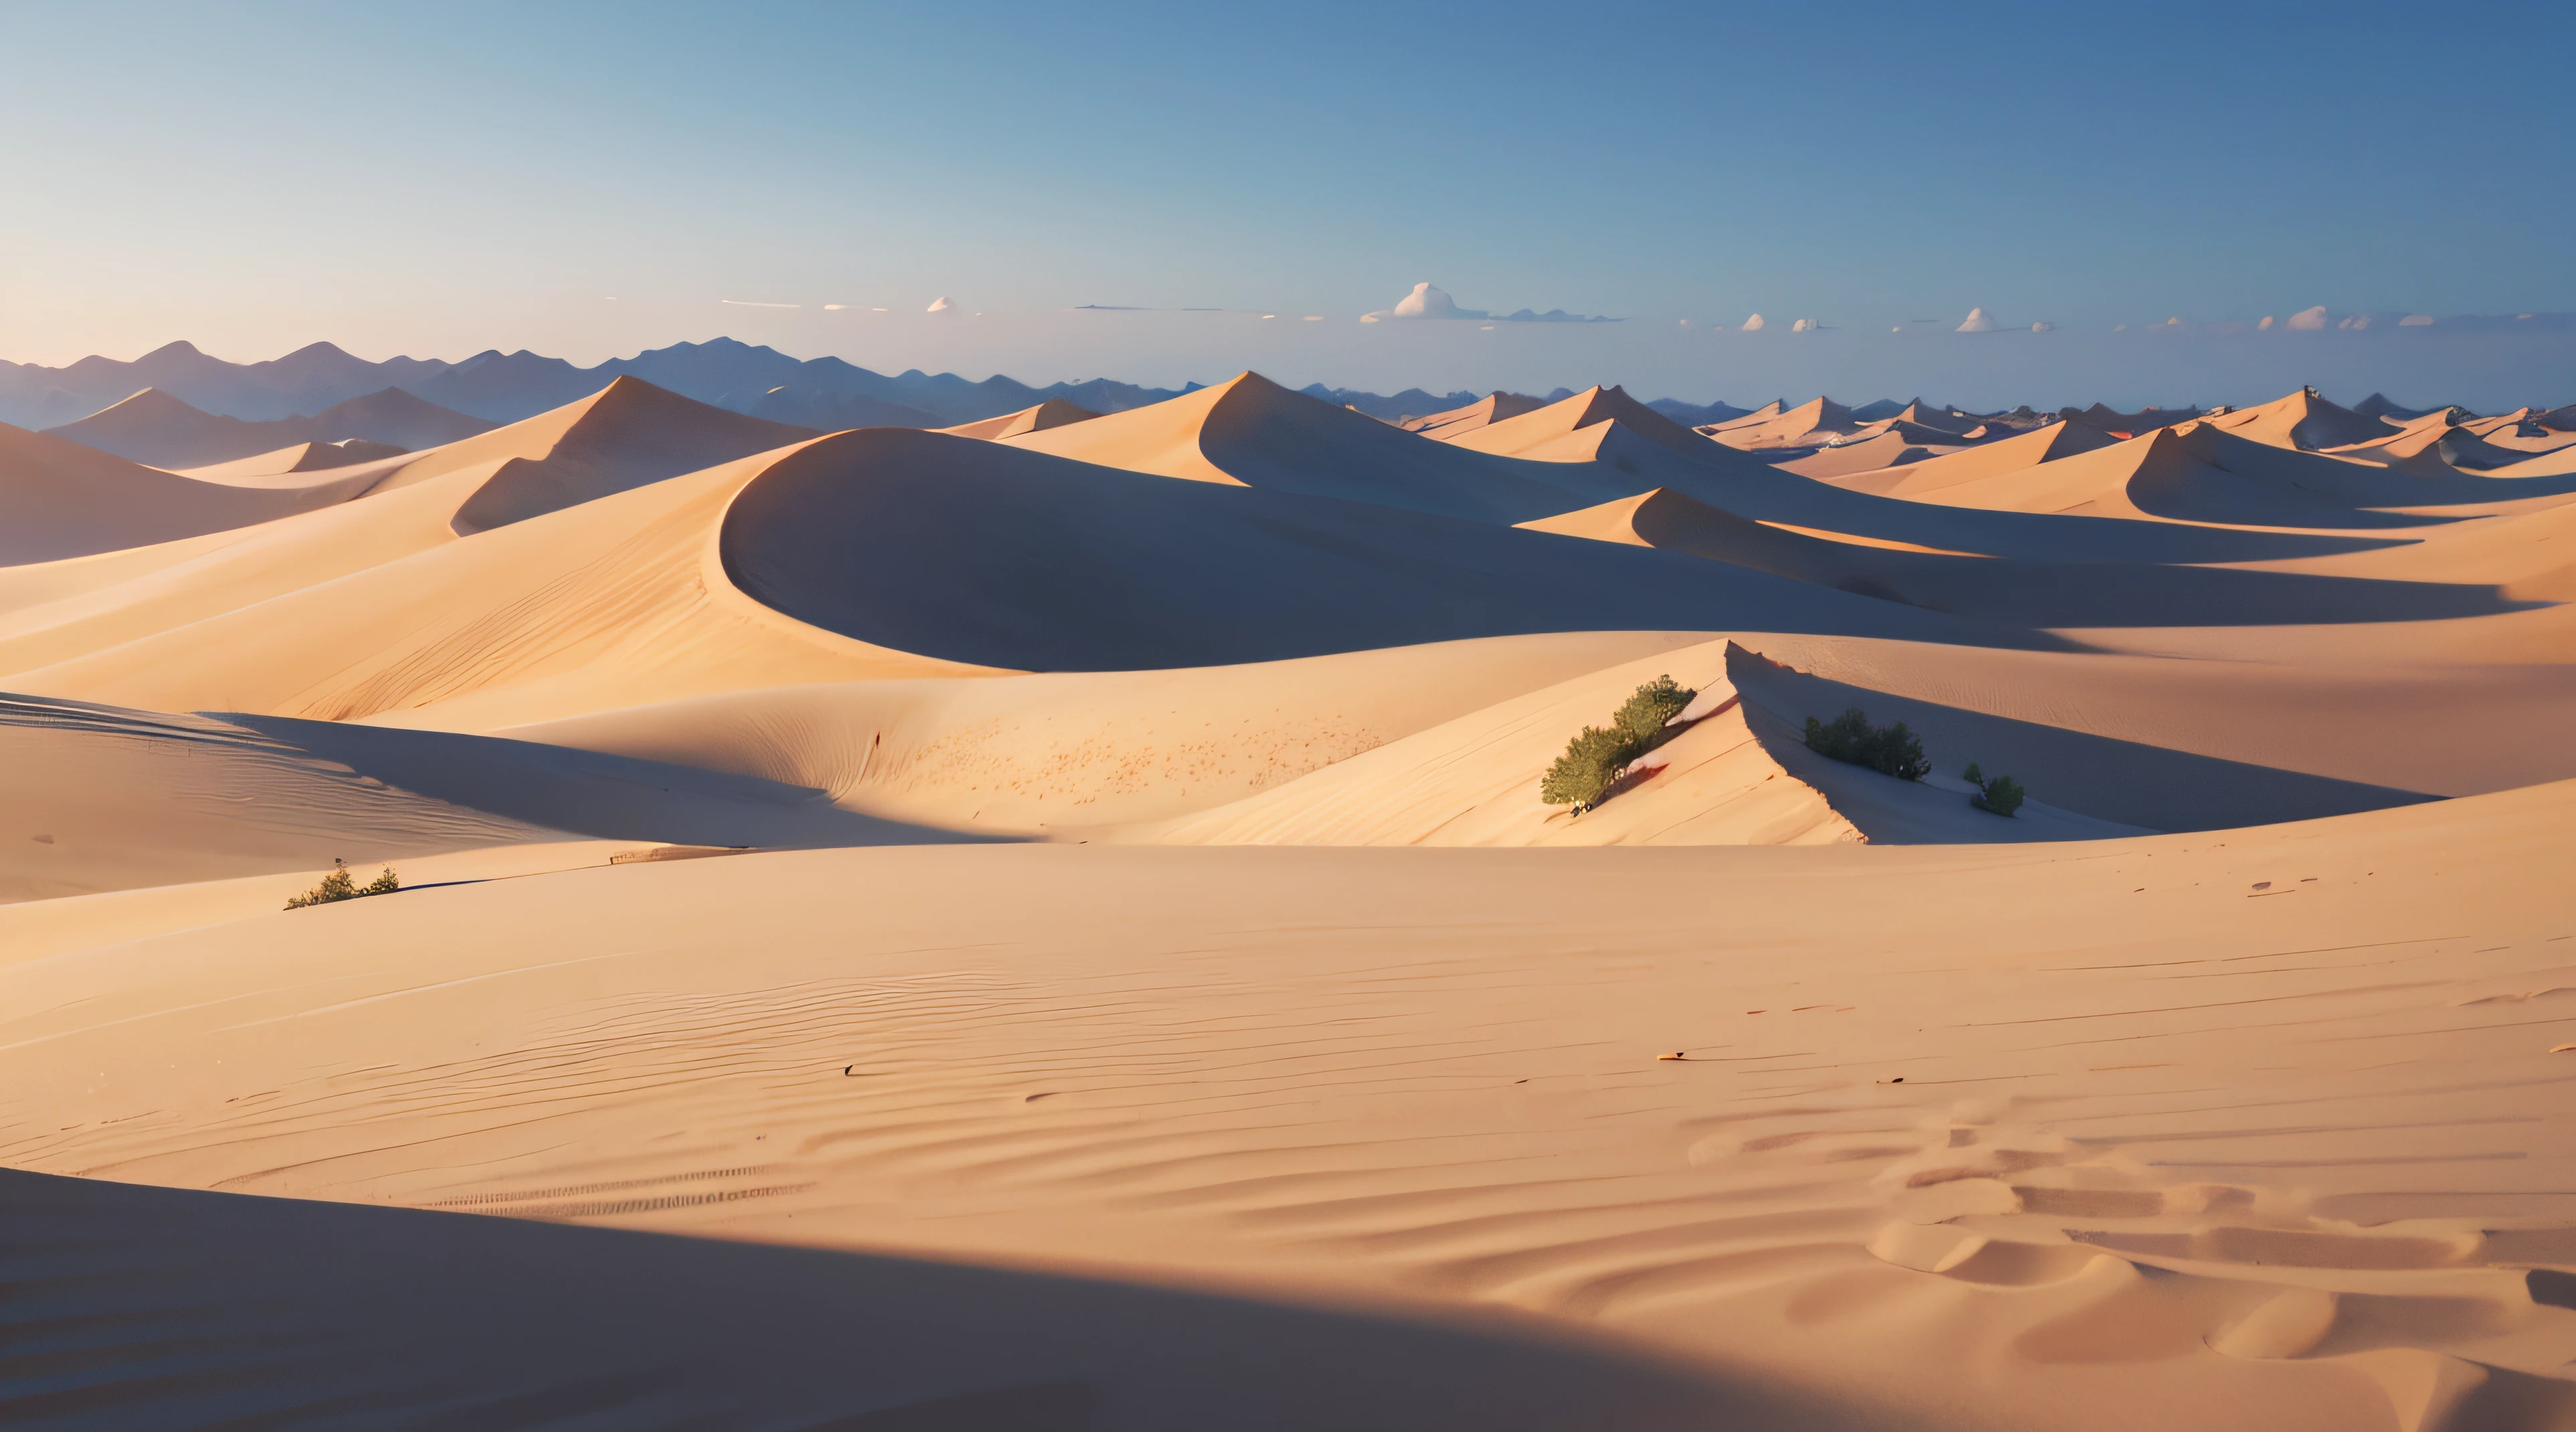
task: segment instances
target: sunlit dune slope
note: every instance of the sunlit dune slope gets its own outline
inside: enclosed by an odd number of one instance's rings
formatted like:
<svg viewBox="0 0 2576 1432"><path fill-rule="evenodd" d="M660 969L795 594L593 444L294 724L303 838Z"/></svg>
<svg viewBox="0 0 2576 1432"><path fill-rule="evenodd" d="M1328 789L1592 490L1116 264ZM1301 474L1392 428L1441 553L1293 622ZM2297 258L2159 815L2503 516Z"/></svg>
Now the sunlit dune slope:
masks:
<svg viewBox="0 0 2576 1432"><path fill-rule="evenodd" d="M396 715L442 702L441 714L406 718L459 729L482 729L739 687L960 671L958 664L875 648L799 622L735 591L715 557L717 528L737 489L776 459L765 455L632 489L461 540L449 539L236 606L187 622L10 675L20 689L159 710L230 710L337 720ZM436 483L478 483L481 469L468 469L358 505L365 509L423 494L411 521L435 524L454 507L455 491L429 491ZM266 585L325 555L298 541L279 554L289 571L223 572ZM170 602L184 610L197 592L173 573ZM123 614L112 610L94 619L112 626Z"/></svg>
<svg viewBox="0 0 2576 1432"><path fill-rule="evenodd" d="M1617 421L1647 441L1724 466L1744 461L1731 451L1706 439L1632 398L1622 388L1597 386L1553 404L1482 426L1449 439L1459 446L1496 454L1544 458L1552 446L1570 435L1599 424Z"/></svg>
<svg viewBox="0 0 2576 1432"><path fill-rule="evenodd" d="M1597 389L1446 442L1432 442L1246 374L1230 383L1159 404L1008 442L1095 464L1219 484L1344 498L1488 522L1527 523L1664 487L1744 517L1953 550L2061 561L2235 562L2355 549L2374 540L2357 532L2189 530L2196 523L2289 518L2292 524L2339 529L2418 526L2439 518L2366 512L2318 495L2255 482L2250 499L2226 482L2172 496L2149 482L2144 503L2130 503L2122 491L2135 461L2061 475L2045 459L2081 449L2092 434L1998 443L2013 452L1976 472L2044 471L2043 488L2072 487L2079 496L2036 504L2021 489L1938 508L1923 502L1891 502L1789 473L1691 433L1612 389ZM2054 514L2107 494L2122 494L2077 516ZM1514 455L1474 450L1481 443L1508 446Z"/></svg>
<svg viewBox="0 0 2576 1432"><path fill-rule="evenodd" d="M1127 672L1033 674L976 680L875 681L736 692L509 729L506 735L750 775L825 791L845 809L943 827L1062 835L1108 824L1168 818L1251 795L1438 723L1576 675L1704 640L1694 633L1578 632L1457 641L1257 664Z"/></svg>
<svg viewBox="0 0 2576 1432"><path fill-rule="evenodd" d="M310 714L292 693L407 642L509 644L508 629L542 646L435 660L497 660L505 670L583 647L571 626L540 630L567 609L543 605L487 630L471 614L527 597L590 562L589 598L629 614L652 607L657 593L684 600L695 574L659 588L645 571L617 571L619 545L663 513L654 500L571 519L565 544L459 541L479 529L465 514L499 517L588 491L611 495L654 484L712 452L738 457L788 430L683 400L630 379L598 395L446 449L351 470L372 487L366 500L211 536L105 556L0 570L0 667L18 688L171 709L236 708ZM627 672L612 705L705 688ZM779 670L840 678L888 670L887 666L832 664ZM240 648L208 648L216 634L269 633ZM670 649L645 658L645 666L689 667L686 654ZM460 551L391 573L390 565L453 546ZM319 711L336 717L373 713L325 698ZM709 531L725 495L694 511ZM273 641L284 666L260 658L261 641ZM673 560L689 539L664 530ZM296 638L296 622L315 621L313 640ZM703 652L719 664L734 664L734 653ZM455 611L444 606L446 592L463 593ZM492 583L472 574L489 569L505 574ZM564 713L560 706L517 718Z"/></svg>
<svg viewBox="0 0 2576 1432"><path fill-rule="evenodd" d="M2053 645L2047 637L1976 628L1952 618L1670 554L1585 543L1364 503L1147 476L939 434L877 428L832 436L775 459L735 497L722 525L724 570L744 593L794 618L874 646L992 667L1088 671L1225 664L1521 632L1658 628L1823 630L2028 645ZM1371 422L1394 441L1452 451Z"/></svg>
<svg viewBox="0 0 2576 1432"><path fill-rule="evenodd" d="M1504 421L1545 406L1544 399L1497 390L1472 404L1412 419L1399 424L1404 430L1443 441L1451 441L1497 422Z"/></svg>
<svg viewBox="0 0 2576 1432"><path fill-rule="evenodd" d="M2269 448L2222 433L2185 432L2168 427L2112 446L1998 473L1896 493L1919 503L1993 510L2294 529L2371 530L2418 527L2448 519L2379 510L2373 503L2428 502L2450 493L2440 484L2374 467Z"/></svg>
<svg viewBox="0 0 2576 1432"><path fill-rule="evenodd" d="M489 530L642 485L811 438L814 430L747 416L690 400L631 377L620 377L596 394L552 411L440 448L404 470L395 483L407 485L466 467L498 461L501 465L455 513L459 532Z"/></svg>
<svg viewBox="0 0 2576 1432"><path fill-rule="evenodd" d="M2563 1070L2571 922L2555 867L2576 789L2562 784L2308 823L2201 835L1962 849L1379 851L1026 847L805 852L585 870L258 916L0 968L0 1147L15 1168L109 1179L1105 1273L1141 1280L1515 1310L1811 1400L1715 1423L1929 1429L2548 1428L2564 1421L2576 1328L2557 1281L2576 1264L2576 1095ZM368 1231L387 1210L214 1212L189 1200L10 1181L12 1218L61 1234L21 1295L67 1315L187 1306L178 1327L271 1331L306 1354L251 1378L262 1407L325 1395L410 1396L339 1351L432 1296L364 1297L295 1248L329 1246L331 1269L409 1270L587 1266L530 1228L508 1258L478 1258L426 1224ZM901 1300L900 1338L1016 1379L1043 1294L958 1278ZM424 1317L398 1345L514 1391L601 1367L646 1375L623 1336L511 1361L473 1318ZM770 1305L833 1306L805 1272L714 1249L721 1275L620 1252L646 1278L600 1314L721 1276L756 1330ZM1088 1306L1076 1322L1171 1346L1143 1298ZM603 1419L670 1404L651 1380L582 1392ZM1126 1377L1108 1350L1065 1352L1046 1377ZM557 1273L531 1307L578 1310L590 1279ZM200 1395L165 1378L120 1393L147 1409ZM966 1379L902 1386L920 1399L994 1386ZM707 1373L735 1396L766 1408L760 1380ZM111 1370L142 1355L120 1334L97 1345ZM871 1268L840 1287L921 1288Z"/></svg>
<svg viewBox="0 0 2576 1432"><path fill-rule="evenodd" d="M376 465L375 471L390 471L403 465L399 460L411 456L406 449L354 440L343 444L308 442L225 462L179 470L180 474L194 479L245 486L301 486L355 475L347 470L358 464Z"/></svg>
<svg viewBox="0 0 2576 1432"><path fill-rule="evenodd" d="M2309 388L2260 405L2204 418L2200 421L2260 443L2282 448L2315 450L2373 441L2390 436L2392 425L2338 406Z"/></svg>
<svg viewBox="0 0 2576 1432"><path fill-rule="evenodd" d="M997 440L1060 427L1097 418L1101 415L1062 398L1051 398L1032 407L992 418L935 430L955 435Z"/></svg>
<svg viewBox="0 0 2576 1432"><path fill-rule="evenodd" d="M2085 423L2061 422L1981 446L1912 463L1834 477L1835 485L1854 491L1919 500L1923 494L1970 481L2031 468L2040 464L2110 446L2118 440Z"/></svg>
<svg viewBox="0 0 2576 1432"><path fill-rule="evenodd" d="M1231 381L1158 404L1009 440L1014 447L1137 472L1297 495L1329 497L1506 524L1548 514L1613 494L1589 485L1578 471L1554 472L1424 439L1355 412L1283 388L1248 372Z"/></svg>

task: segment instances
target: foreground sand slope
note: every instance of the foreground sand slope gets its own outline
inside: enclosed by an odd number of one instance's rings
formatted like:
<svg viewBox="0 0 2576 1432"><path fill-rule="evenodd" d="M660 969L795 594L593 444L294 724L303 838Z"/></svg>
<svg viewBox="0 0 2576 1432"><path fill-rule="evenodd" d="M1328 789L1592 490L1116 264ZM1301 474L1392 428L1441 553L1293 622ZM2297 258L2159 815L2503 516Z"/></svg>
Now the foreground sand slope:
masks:
<svg viewBox="0 0 2576 1432"><path fill-rule="evenodd" d="M580 871L281 913L0 968L0 1158L34 1172L484 1213L1339 1296L1501 1306L1620 1334L1719 1372L1753 1366L1844 1408L1842 1422L1776 1412L1760 1425L1936 1428L2535 1429L2564 1425L2576 1339L2576 1121L2575 910L2555 869L2576 786L2557 785L2319 823L2060 846L1700 851L1278 851L1041 846L812 852ZM240 1211L17 1182L12 1209L85 1236L42 1265L101 1316L241 1304L293 1340L324 1336L349 1286L300 1259L245 1291L223 1263L140 1254L148 1277L103 1282L144 1220L368 1241L444 1235L320 1212ZM267 1400L358 1389L399 1403L421 1387L321 1357L252 1378ZM474 1319L426 1319L407 1348L489 1365ZM966 1279L939 1300L991 1328L1030 1296ZM779 1300L819 1296L801 1272L751 1259L737 1273ZM1093 1315L1140 1338L1159 1325L1143 1301ZM608 1366L645 1371L654 1339ZM119 1333L103 1364L134 1366Z"/></svg>

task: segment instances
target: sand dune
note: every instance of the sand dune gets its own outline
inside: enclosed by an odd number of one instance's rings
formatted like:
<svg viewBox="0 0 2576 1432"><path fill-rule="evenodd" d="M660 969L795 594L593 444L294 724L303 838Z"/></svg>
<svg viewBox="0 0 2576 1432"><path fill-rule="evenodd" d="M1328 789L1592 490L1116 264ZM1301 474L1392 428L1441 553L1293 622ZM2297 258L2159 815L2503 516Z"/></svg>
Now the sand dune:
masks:
<svg viewBox="0 0 2576 1432"><path fill-rule="evenodd" d="M795 620L735 590L716 558L716 530L736 492L775 459L758 457L639 487L466 538L446 540L242 605L205 601L195 584L175 579L167 603L181 613L218 605L221 611L9 676L20 689L159 710L229 710L335 720L384 717L458 729L486 729L719 690L814 681L961 672L960 664L872 647ZM407 517L438 522L463 490L487 491L485 467L438 478ZM291 571L311 554L300 542L281 554ZM115 631L129 614L114 609L98 618ZM248 577L267 586L272 573L255 568ZM362 506L405 497L408 488Z"/></svg>
<svg viewBox="0 0 2576 1432"><path fill-rule="evenodd" d="M395 387L348 400L309 417L251 421L208 413L160 389L148 388L79 421L47 430L51 435L163 468L199 468L309 444L327 449L353 442L364 445L344 458L351 463L382 455L376 448L414 450L469 438L496 425L431 403ZM331 452L316 453L314 466L327 465Z"/></svg>
<svg viewBox="0 0 2576 1432"><path fill-rule="evenodd" d="M1011 445L1092 464L1203 482L1370 503L1508 525L1611 495L1586 475L1472 452L1450 443L1434 444L1361 414L1283 388L1250 372L1223 385L1070 427L1012 438Z"/></svg>
<svg viewBox="0 0 2576 1432"><path fill-rule="evenodd" d="M1486 846L1733 845L2077 840L2143 832L2040 806L2009 822L1973 809L1961 782L1909 783L1814 756L1775 714L1752 703L1731 678L1739 659L1732 642L1723 639L1606 668L1464 716L1240 802L1124 835L1165 844ZM1537 779L1563 747L1566 732L1599 722L1637 685L1666 673L1700 694L1681 717L1688 729L1647 758L1626 788L1580 817L1541 802Z"/></svg>
<svg viewBox="0 0 2576 1432"><path fill-rule="evenodd" d="M2151 430L2202 417L2198 410L2190 408L2167 410L2151 408L2132 414L2125 414L2098 402L2079 410L2072 408L2061 410L2061 415L2069 421L2084 424L2121 439L2139 436Z"/></svg>
<svg viewBox="0 0 2576 1432"><path fill-rule="evenodd" d="M593 838L709 846L869 844L936 837L836 809L816 791L745 777L516 741L247 716L176 716L33 697L0 697L0 750L13 768L8 832L0 836L0 902L326 868L335 856L363 866L461 850Z"/></svg>
<svg viewBox="0 0 2576 1432"><path fill-rule="evenodd" d="M988 444L900 429L837 434L770 462L733 500L722 525L723 567L743 593L800 621L878 647L979 666L1064 671L1230 664L1480 636L1635 627L1810 629L2045 646L2047 638L1980 628L1942 615L1677 556L1563 539L1360 502L1151 477ZM1395 441L1464 456L1350 414Z"/></svg>
<svg viewBox="0 0 2576 1432"><path fill-rule="evenodd" d="M2204 508L2203 521L2286 516L2337 528L2406 527L2440 519L2352 510L2314 495L2255 482L2251 498L2224 480L2176 495L2143 484L2152 513L2127 498L2119 466L2074 472L2065 485L2104 503L2075 517L2035 509L2029 492L1961 488L1986 513L1946 512L1919 502L1888 502L1801 478L1717 443L1699 443L1660 415L1593 391L1438 445L1426 444L1385 425L1246 375L1227 385L1069 428L1010 440L1011 445L1160 476L1356 500L1481 521L1527 523L1665 487L1743 517L1945 550L2075 561L2243 561L2350 550L2375 543L2367 537L2179 529ZM1994 445L1998 471L2030 467L2087 441L2079 435L2041 446L2030 435ZM1496 443L1520 449L1514 456L1472 451Z"/></svg>
<svg viewBox="0 0 2576 1432"><path fill-rule="evenodd" d="M1397 424L1403 429L1442 441L1449 441L1497 422L1505 421L1546 406L1544 399L1497 391L1473 404L1408 420Z"/></svg>
<svg viewBox="0 0 2576 1432"><path fill-rule="evenodd" d="M1990 623L2051 627L2230 625L2442 619L2513 611L2546 594L2536 590L2502 592L2477 578L2469 564L2452 563L2434 580L2411 579L2418 566L2401 560L2381 562L2369 577L2318 570L2325 562L2267 564L2276 571L2136 563L2049 563L1862 543L1739 518L1678 492L1660 490L1525 525L1530 530L1675 551L1812 584Z"/></svg>
<svg viewBox="0 0 2576 1432"><path fill-rule="evenodd" d="M202 481L146 467L61 439L0 425L0 507L8 519L0 524L0 564L26 564L81 557L243 527L342 501L362 489L370 479L345 480L279 490L261 490L218 481Z"/></svg>
<svg viewBox="0 0 2576 1432"><path fill-rule="evenodd" d="M999 440L1098 418L1098 414L1061 398L1051 398L1037 405L1002 416L935 430L960 436Z"/></svg>
<svg viewBox="0 0 2576 1432"><path fill-rule="evenodd" d="M2551 1053L2566 910L2544 868L2576 793L2565 785L2234 834L1988 848L1636 851L906 850L788 854L584 870L257 917L2 969L8 1162L37 1173L485 1214L1206 1286L1519 1312L1779 1388L1753 1424L1932 1428L2547 1426L2564 1417L2576 1329L2548 1269L2570 1265L2568 1090ZM968 1271L937 1293L899 1266L827 1267L791 1249L615 1243L609 1233L383 1209L251 1204L11 1178L11 1216L75 1262L12 1265L44 1310L288 1338L307 1356L279 1367L221 1339L188 1367L258 1369L256 1396L418 1398L374 1359L438 1348L454 1395L512 1395L593 1370L692 1374L693 1407L835 1407L804 1371L853 1354L764 1363L682 1316L704 1286L762 1290L725 1324L769 1339L763 1306L852 1308L798 1320L876 1356L871 1307L900 1306L905 1366L939 1368L946 1316L1025 1333L971 1342L959 1373L890 1385L870 1407L1046 1378L1151 1389L1113 1349L1169 1343L1152 1296L1072 1304L1102 1346L1037 1331L1055 1295ZM140 1350L120 1336L101 1360L124 1407L191 1406L197 1382L131 1378ZM602 1270L547 1278L495 1322L404 1312L513 1287L510 1266ZM679 1389L586 1380L588 1409L673 1405ZM1390 1329L1364 1340L1427 1378L1446 1365ZM1214 1339L1235 1315L1200 1302L1183 1322Z"/></svg>
<svg viewBox="0 0 2576 1432"><path fill-rule="evenodd" d="M2086 424L2069 421L2049 425L2030 432L1920 462L1855 474L1837 484L1851 490L1918 500L1925 494L1977 479L2016 471L2112 445L2117 440ZM1796 463L1784 464L1785 470L1804 471Z"/></svg>
<svg viewBox="0 0 2576 1432"><path fill-rule="evenodd" d="M454 515L459 532L484 531L815 436L814 431L703 405L630 377L622 377L589 398L436 450L403 471L397 482L407 484L496 460L501 463Z"/></svg>
<svg viewBox="0 0 2576 1432"><path fill-rule="evenodd" d="M1470 640L1257 664L1154 671L1038 674L976 680L878 681L729 693L511 729L506 735L735 773L826 791L844 809L941 828L1078 838L1095 828L1168 818L1246 797L1465 713L1651 652L1697 645L1695 634L1585 632Z"/></svg>
<svg viewBox="0 0 2576 1432"><path fill-rule="evenodd" d="M2204 417L2199 421L2258 442L2286 448L2321 449L2369 442L2388 436L2389 424L2335 405L2308 388L2262 405Z"/></svg>
<svg viewBox="0 0 2576 1432"><path fill-rule="evenodd" d="M221 463L177 470L180 474L199 480L246 486L286 485L265 480L292 477L299 485L320 481L307 474L329 471L335 479L354 475L347 470L359 464L389 470L401 464L386 464L386 460L408 457L409 449L349 439L341 443L308 442Z"/></svg>
<svg viewBox="0 0 2576 1432"><path fill-rule="evenodd" d="M1798 407L1782 410L1776 404L1746 417L1706 426L1700 431L1726 446L1744 450L1816 447L1835 434L1849 432L1860 424L1849 408L1821 396Z"/></svg>
<svg viewBox="0 0 2576 1432"><path fill-rule="evenodd" d="M2202 425L2188 431L2169 427L2106 448L1983 477L1915 488L1907 497L1923 503L2014 511L2257 527L2364 531L2423 526L2446 518L2381 510L2368 504L2373 496L2390 503L2417 502L2445 490L2434 483L2373 466L2285 451ZM2297 463L2294 473L2283 471L2284 461Z"/></svg>
<svg viewBox="0 0 2576 1432"><path fill-rule="evenodd" d="M1595 387L1558 402L1494 422L1448 439L1458 445L1480 451L1549 460L1548 453L1562 439L1596 425L1616 422L1652 443L1695 457L1710 457L1711 445L1706 439L1632 398L1621 387Z"/></svg>

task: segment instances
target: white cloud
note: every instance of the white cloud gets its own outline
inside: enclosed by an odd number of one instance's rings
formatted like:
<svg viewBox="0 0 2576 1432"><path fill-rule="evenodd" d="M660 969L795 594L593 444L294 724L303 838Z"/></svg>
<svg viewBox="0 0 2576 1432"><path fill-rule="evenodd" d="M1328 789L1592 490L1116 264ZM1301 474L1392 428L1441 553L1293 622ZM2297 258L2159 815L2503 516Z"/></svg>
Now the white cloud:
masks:
<svg viewBox="0 0 2576 1432"><path fill-rule="evenodd" d="M1390 309L1378 310L1362 315L1361 322L1372 323L1390 319L1419 320L1489 320L1495 322L1594 323L1624 321L1605 317L1568 313L1560 309L1539 313L1527 308L1507 314L1458 307L1450 295L1427 282L1420 282Z"/></svg>
<svg viewBox="0 0 2576 1432"><path fill-rule="evenodd" d="M1981 307L1974 307L1966 318L1954 331L1964 333L1981 333L1995 331L1997 324Z"/></svg>
<svg viewBox="0 0 2576 1432"><path fill-rule="evenodd" d="M2276 321L2275 317L2268 315L2261 319L2257 326L2258 331L2271 329Z"/></svg>
<svg viewBox="0 0 2576 1432"><path fill-rule="evenodd" d="M1792 333L1813 331L1821 327L1818 321L1811 318L1801 318L1794 321L1791 329Z"/></svg>
<svg viewBox="0 0 2576 1432"><path fill-rule="evenodd" d="M2056 325L2050 322L2038 321L2031 324L2031 331L2035 333L2041 333L2053 331Z"/></svg>
<svg viewBox="0 0 2576 1432"><path fill-rule="evenodd" d="M1483 312L1469 313L1459 309L1449 294L1426 281L1416 284L1410 294L1397 302L1392 311L1392 316L1404 318L1449 318L1484 317Z"/></svg>
<svg viewBox="0 0 2576 1432"><path fill-rule="evenodd" d="M940 296L929 305L926 312L935 313L950 311L955 307L951 299L945 296Z"/></svg>
<svg viewBox="0 0 2576 1432"><path fill-rule="evenodd" d="M2286 327L2292 330L2317 331L2327 328L2327 310L2322 304L2291 315L2286 322Z"/></svg>
<svg viewBox="0 0 2576 1432"><path fill-rule="evenodd" d="M779 309L799 309L802 305L791 303L741 301L726 299L719 302L726 305Z"/></svg>
<svg viewBox="0 0 2576 1432"><path fill-rule="evenodd" d="M1765 328L1765 319L1761 314L1755 313L1750 315L1741 327L1743 331L1751 332L1760 331Z"/></svg>
<svg viewBox="0 0 2576 1432"><path fill-rule="evenodd" d="M2401 318L2399 326L2431 326L2435 321L2434 316L2425 314L2411 314Z"/></svg>

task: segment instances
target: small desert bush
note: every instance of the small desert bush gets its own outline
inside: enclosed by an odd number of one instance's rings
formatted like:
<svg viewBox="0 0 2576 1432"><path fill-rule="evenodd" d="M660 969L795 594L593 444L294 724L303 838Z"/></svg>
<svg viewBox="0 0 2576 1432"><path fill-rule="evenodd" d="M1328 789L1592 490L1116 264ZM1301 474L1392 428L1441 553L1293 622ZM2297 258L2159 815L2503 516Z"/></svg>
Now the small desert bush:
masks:
<svg viewBox="0 0 2576 1432"><path fill-rule="evenodd" d="M1861 708L1851 708L1829 724L1810 716L1805 721L1805 744L1812 750L1836 760L1863 766L1909 781L1918 781L1931 770L1920 742L1901 721L1884 729L1871 726Z"/></svg>
<svg viewBox="0 0 2576 1432"><path fill-rule="evenodd" d="M1570 741L1566 751L1541 779L1541 796L1549 804L1571 806L1577 815L1597 804L1616 783L1624 767L1677 734L1667 724L1687 708L1697 692L1680 686L1667 674L1641 686L1613 713L1609 727L1586 727Z"/></svg>
<svg viewBox="0 0 2576 1432"><path fill-rule="evenodd" d="M284 908L294 909L395 892L401 888L395 872L388 865L372 882L359 887L344 861L335 858L333 871L325 875L315 888L289 900Z"/></svg>
<svg viewBox="0 0 2576 1432"><path fill-rule="evenodd" d="M1964 779L1979 788L1980 794L1972 798L1972 804L1979 808L2007 818L2012 817L2027 795L2024 789L2010 776L1984 777L1978 764L1972 762L1963 773Z"/></svg>

